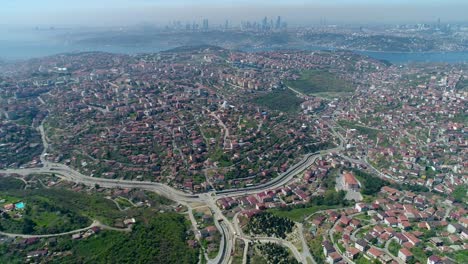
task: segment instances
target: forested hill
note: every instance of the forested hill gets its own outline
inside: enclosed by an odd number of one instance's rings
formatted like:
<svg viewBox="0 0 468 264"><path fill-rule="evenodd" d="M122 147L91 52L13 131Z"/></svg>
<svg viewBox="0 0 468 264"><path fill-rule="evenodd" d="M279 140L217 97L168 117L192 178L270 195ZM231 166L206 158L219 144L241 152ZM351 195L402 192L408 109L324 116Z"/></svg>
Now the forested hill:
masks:
<svg viewBox="0 0 468 264"><path fill-rule="evenodd" d="M71 241L70 247L73 252L72 256L60 259L54 263L121 263L176 263L185 264L198 263L198 249L193 249L189 248L186 241L188 241L186 220L183 216L173 213L167 213L163 214L159 214L146 223L141 223L136 225L131 233L127 235L122 235L121 233L105 232L94 238L77 242Z"/></svg>

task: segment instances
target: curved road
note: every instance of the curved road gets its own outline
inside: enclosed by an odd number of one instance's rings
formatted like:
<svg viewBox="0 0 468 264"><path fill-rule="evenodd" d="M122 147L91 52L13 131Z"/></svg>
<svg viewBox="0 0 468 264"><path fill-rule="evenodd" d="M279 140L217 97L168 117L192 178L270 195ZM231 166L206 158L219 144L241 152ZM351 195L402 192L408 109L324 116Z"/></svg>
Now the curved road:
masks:
<svg viewBox="0 0 468 264"><path fill-rule="evenodd" d="M301 254L297 248L290 242L286 240L272 237L265 237L249 236L243 233L243 232L239 225L238 217L239 213L236 213L233 218L234 228L236 236L237 236L247 242L247 241L251 241L270 242L279 244L290 249L296 259L300 263L307 263L307 257L305 254Z"/></svg>
<svg viewBox="0 0 468 264"><path fill-rule="evenodd" d="M85 232L94 227L98 227L102 229L117 231L124 232L130 232L132 228L127 228L123 229L110 227L99 222L99 221L95 220L90 226L83 228L70 231L61 233L54 234L40 235L33 235L8 233L4 232L0 232L0 235L9 237L14 238L45 238L56 237L60 236L71 235L83 232Z"/></svg>
<svg viewBox="0 0 468 264"><path fill-rule="evenodd" d="M230 197L261 192L265 190L281 187L291 181L293 177L302 172L315 162L317 158L343 149L341 141L340 146L335 148L305 155L301 161L291 167L284 173L267 183L240 189L233 189L207 193L199 195L189 194L157 182L139 181L97 178L84 175L65 165L58 163L50 162L46 160L48 145L43 126L45 118L37 129L41 132L41 137L44 149L40 157L43 167L39 168L10 169L0 170L0 173L12 174L16 174L25 176L31 174L54 174L62 178L72 182L79 183L92 187L96 185L107 188L135 188L155 192L167 198L175 201L187 206L190 203L202 203L207 204L214 213L216 219L220 221L216 224L223 238L218 256L214 260L210 260L209 263L229 263L230 259L230 255L234 246L236 234L236 230L230 221L226 218L218 207L215 202L218 198L225 197ZM303 256L298 251L291 243L273 238L258 238L240 237L245 240L252 239L280 243L290 248L298 260L302 260Z"/></svg>

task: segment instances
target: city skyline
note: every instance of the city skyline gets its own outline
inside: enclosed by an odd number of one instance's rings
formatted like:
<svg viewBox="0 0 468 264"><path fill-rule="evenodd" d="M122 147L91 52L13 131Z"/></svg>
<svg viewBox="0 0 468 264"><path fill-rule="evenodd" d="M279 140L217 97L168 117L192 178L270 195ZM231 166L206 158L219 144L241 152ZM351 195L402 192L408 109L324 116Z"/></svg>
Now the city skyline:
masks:
<svg viewBox="0 0 468 264"><path fill-rule="evenodd" d="M254 20L265 16L274 18L280 16L289 21L291 25L302 25L317 24L325 17L330 24L401 23L425 23L436 21L440 18L443 23L466 22L466 14L462 11L468 9L468 4L461 1L413 1L409 3L402 1L393 1L389 3L385 1L371 1L367 0L351 1L342 0L324 1L276 1L272 3L265 1L217 1L208 0L198 1L195 5L192 1L181 0L171 1L152 1L146 0L130 1L126 0L110 1L106 0L97 2L87 0L76 3L65 3L54 0L48 0L39 2L28 0L4 3L0 12L0 25L12 26L16 25L97 26L126 26L144 23L163 24L176 20L187 21L197 21L207 19L217 24L223 24L227 20L239 23L243 20Z"/></svg>

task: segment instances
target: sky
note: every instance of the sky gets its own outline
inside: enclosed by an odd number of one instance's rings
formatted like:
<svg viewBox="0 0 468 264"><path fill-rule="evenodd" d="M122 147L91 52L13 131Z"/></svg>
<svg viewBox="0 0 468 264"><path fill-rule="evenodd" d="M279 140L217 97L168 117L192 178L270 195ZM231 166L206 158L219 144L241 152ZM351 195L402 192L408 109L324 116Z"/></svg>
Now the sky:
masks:
<svg viewBox="0 0 468 264"><path fill-rule="evenodd" d="M468 1L464 0L239 0L233 1L219 0L92 0L0 0L0 25L20 25L37 26L46 25L61 26L65 25L88 26L125 26L143 23L150 23L163 24L173 20L190 21L198 21L206 17L213 23L221 23L227 20L237 23L242 20L258 20L264 16L275 17L280 15L291 24L304 25L317 23L324 17L328 23L402 23L435 22L439 18L445 23L467 21Z"/></svg>

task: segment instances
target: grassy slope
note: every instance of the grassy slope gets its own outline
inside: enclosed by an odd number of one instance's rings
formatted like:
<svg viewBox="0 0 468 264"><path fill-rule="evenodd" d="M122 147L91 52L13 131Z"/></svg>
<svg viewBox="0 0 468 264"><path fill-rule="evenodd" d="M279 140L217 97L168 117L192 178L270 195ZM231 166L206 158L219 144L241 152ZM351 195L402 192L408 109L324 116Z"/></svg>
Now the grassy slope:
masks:
<svg viewBox="0 0 468 264"><path fill-rule="evenodd" d="M6 197L6 202L14 202L23 201L26 205L26 209L21 213L25 216L20 219L0 219L0 228L6 232L17 233L22 233L43 234L64 232L89 226L93 220L98 220L105 224L113 225L115 220L130 217L138 216L141 212L136 209L132 209L121 212L112 201L106 199L100 194L90 193L81 193L60 189L22 189L23 183L18 180L10 178L0 178L0 198L5 199ZM26 233L25 222L26 219L31 220L33 223L31 228ZM7 190L3 186L7 186L11 189ZM164 199L161 199L161 203L165 203Z"/></svg>
<svg viewBox="0 0 468 264"><path fill-rule="evenodd" d="M378 134L380 130L362 126L354 122L343 120L341 120L337 123L346 128L355 129L361 134L366 135L371 139L376 141Z"/></svg>
<svg viewBox="0 0 468 264"><path fill-rule="evenodd" d="M304 218L316 212L321 210L332 209L339 207L337 206L333 206L322 205L318 206L312 206L303 208L299 208L288 210L273 209L267 210L271 213L277 216L282 217L288 218L296 222L301 222L305 219Z"/></svg>
<svg viewBox="0 0 468 264"><path fill-rule="evenodd" d="M146 223L137 224L131 233L103 232L95 236L85 240L73 241L70 240L59 246L69 248L73 251L73 256L56 259L55 263L198 263L198 250L189 248L186 242L187 236L188 224L183 216L173 213L151 215L146 221Z"/></svg>
<svg viewBox="0 0 468 264"><path fill-rule="evenodd" d="M301 92L306 94L329 93L335 93L350 92L354 91L353 87L346 82L346 81L339 78L334 74L327 71L319 70L307 70L309 71L304 71L299 79L287 82L287 85Z"/></svg>
<svg viewBox="0 0 468 264"><path fill-rule="evenodd" d="M52 189L22 190L24 186L21 181L11 178L0 178L0 197L24 201L28 207L26 217L30 219L38 226L51 229L61 226L65 229L71 229L75 228L70 218L78 216L84 217L97 218L111 222L116 218L136 216L138 223L131 233L126 233L111 231L103 231L98 234L87 239L79 240L73 240L68 236L59 237L57 245L46 246L46 239L23 250L19 250L0 244L0 263L22 263L27 252L48 247L50 252L61 252L71 250L72 256L55 257L51 263L198 263L198 249L190 249L185 241L194 237L187 235L190 226L184 216L174 213L157 213L153 208L137 208L122 212L118 211L114 203L97 194L77 193L68 190ZM151 197L155 201L162 204L166 204L168 200ZM5 224L8 220L20 223L23 220L1 219L1 223ZM58 215L56 209L62 212Z"/></svg>
<svg viewBox="0 0 468 264"><path fill-rule="evenodd" d="M299 110L300 105L303 101L302 99L296 96L296 94L288 89L283 90L276 90L264 95L257 97L253 99L253 103L260 105L272 110L276 110L284 112L294 112Z"/></svg>

